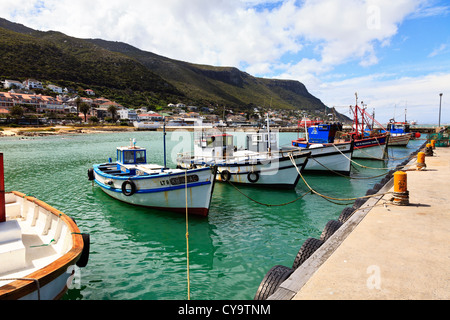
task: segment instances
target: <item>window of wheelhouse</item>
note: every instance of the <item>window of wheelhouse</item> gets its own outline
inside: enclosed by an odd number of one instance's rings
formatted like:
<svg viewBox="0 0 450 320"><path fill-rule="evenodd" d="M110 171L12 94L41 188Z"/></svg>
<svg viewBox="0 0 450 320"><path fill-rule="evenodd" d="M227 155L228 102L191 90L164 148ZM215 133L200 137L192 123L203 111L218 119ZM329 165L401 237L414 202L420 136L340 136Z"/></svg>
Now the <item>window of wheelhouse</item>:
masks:
<svg viewBox="0 0 450 320"><path fill-rule="evenodd" d="M134 164L135 162L135 157L134 159L135 154L134 151L123 151L123 163L126 164Z"/></svg>
<svg viewBox="0 0 450 320"><path fill-rule="evenodd" d="M146 151L144 150L139 150L141 151L136 151L136 163L139 164L145 164L146 162Z"/></svg>
<svg viewBox="0 0 450 320"><path fill-rule="evenodd" d="M145 164L146 162L146 151L144 150L137 150L139 151L131 150L124 150L122 151L118 151L118 161L124 164Z"/></svg>

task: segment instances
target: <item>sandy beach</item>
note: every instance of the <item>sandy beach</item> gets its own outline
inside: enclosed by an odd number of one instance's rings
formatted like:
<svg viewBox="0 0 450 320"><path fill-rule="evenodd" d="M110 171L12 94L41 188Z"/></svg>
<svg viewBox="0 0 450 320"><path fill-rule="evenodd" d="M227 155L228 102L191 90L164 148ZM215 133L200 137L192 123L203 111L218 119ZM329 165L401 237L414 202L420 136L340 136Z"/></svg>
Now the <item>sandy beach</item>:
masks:
<svg viewBox="0 0 450 320"><path fill-rule="evenodd" d="M52 126L50 127L20 127L14 128L6 127L0 128L4 131L0 131L0 137L25 136L40 136L53 135L76 134L90 134L95 133L118 132L134 131L137 130L133 127L113 126L104 127L100 126L99 127L57 126Z"/></svg>

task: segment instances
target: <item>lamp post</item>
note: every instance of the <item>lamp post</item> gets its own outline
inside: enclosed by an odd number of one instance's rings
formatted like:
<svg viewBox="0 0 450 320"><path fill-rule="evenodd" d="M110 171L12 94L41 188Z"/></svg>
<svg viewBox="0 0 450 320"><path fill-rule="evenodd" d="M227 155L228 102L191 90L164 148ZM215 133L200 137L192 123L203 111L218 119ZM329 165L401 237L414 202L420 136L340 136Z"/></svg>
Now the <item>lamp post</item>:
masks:
<svg viewBox="0 0 450 320"><path fill-rule="evenodd" d="M443 93L440 93L440 101L439 116L439 129L441 126L441 111L442 99Z"/></svg>

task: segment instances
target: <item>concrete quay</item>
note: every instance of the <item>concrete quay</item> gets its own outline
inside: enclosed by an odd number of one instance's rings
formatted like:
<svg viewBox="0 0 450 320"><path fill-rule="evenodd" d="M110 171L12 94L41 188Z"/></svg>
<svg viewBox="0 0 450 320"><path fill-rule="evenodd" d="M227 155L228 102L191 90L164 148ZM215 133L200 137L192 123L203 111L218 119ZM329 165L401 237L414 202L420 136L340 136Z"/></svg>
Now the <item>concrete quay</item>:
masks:
<svg viewBox="0 0 450 320"><path fill-rule="evenodd" d="M371 198L356 212L307 260L288 278L268 300L446 300L450 298L450 148L435 148L433 157L426 157L426 171L407 171L407 182L410 204L406 206L396 206L391 203L392 194ZM393 179L379 193L393 192ZM415 170L415 158L409 164L411 170Z"/></svg>

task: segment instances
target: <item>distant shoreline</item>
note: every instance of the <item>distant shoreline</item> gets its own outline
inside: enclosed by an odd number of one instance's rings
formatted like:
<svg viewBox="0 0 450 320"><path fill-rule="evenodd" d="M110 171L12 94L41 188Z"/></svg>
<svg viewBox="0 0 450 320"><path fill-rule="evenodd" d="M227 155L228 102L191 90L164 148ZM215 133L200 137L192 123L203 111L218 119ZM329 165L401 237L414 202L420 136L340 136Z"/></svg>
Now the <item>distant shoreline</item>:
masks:
<svg viewBox="0 0 450 320"><path fill-rule="evenodd" d="M116 126L64 126L56 125L58 126L40 127L18 127L14 128L8 127L0 127L0 137L25 137L48 136L57 135L80 134L86 134L128 132L150 131L163 132L163 127L156 130L146 130L138 129L134 127ZM216 130L223 130L229 133L236 132L253 132L259 129L258 128L252 127L217 127ZM292 132L290 133L304 132L304 128L290 127L275 127L271 129L276 132ZM437 125L419 125L410 127L414 131L425 133L427 131L434 131ZM183 126L178 127L166 127L166 132L171 132L181 130L192 132L201 127ZM205 129L212 129L212 127L202 127ZM447 126L446 124L441 127Z"/></svg>

